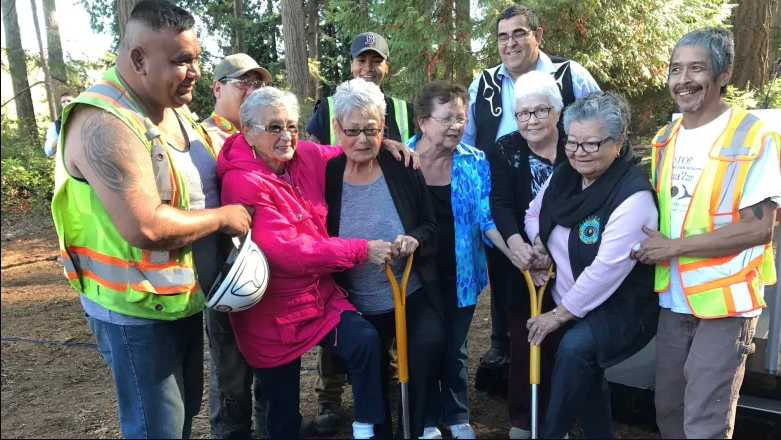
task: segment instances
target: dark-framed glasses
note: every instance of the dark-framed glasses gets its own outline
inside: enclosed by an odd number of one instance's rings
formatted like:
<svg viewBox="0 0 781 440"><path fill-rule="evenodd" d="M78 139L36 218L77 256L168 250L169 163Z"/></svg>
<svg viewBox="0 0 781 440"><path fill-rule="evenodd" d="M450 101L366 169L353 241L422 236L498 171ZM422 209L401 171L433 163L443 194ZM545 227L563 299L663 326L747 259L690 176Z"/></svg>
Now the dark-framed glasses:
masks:
<svg viewBox="0 0 781 440"><path fill-rule="evenodd" d="M597 152L602 145L606 142L614 138L610 136L598 141L577 142L577 141L568 139L565 144L565 150L569 152L577 152L578 148L582 148L584 152L589 153L593 153Z"/></svg>
<svg viewBox="0 0 781 440"><path fill-rule="evenodd" d="M525 122L530 120L532 114L538 119L544 119L548 117L552 108L550 107L542 107L544 108L539 108L533 111L521 111L515 113L515 117L518 122Z"/></svg>
<svg viewBox="0 0 781 440"><path fill-rule="evenodd" d="M265 87L265 82L260 80L252 80L236 78L231 78L225 77L220 80L220 82L230 82L240 89L245 90L252 88L259 89Z"/></svg>
<svg viewBox="0 0 781 440"><path fill-rule="evenodd" d="M530 34L534 31L521 28L513 30L512 35L505 34L501 34L497 36L498 43L501 45L507 45L511 36L515 41L519 43Z"/></svg>

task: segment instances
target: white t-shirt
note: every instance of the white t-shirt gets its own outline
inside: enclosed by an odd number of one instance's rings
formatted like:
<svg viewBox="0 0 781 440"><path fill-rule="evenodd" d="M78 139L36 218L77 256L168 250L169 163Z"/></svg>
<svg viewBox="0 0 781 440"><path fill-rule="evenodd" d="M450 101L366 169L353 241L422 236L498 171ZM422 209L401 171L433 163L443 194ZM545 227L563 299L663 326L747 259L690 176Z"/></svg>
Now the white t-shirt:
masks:
<svg viewBox="0 0 781 440"><path fill-rule="evenodd" d="M692 194L708 161L709 153L720 134L725 130L728 124L731 111L727 110L715 120L703 126L688 130L681 125L675 145L675 155L673 159L670 239L679 238L685 215L690 203ZM768 199L778 204L781 199L781 173L777 148L772 138L768 138L761 154L754 162L748 172L738 209L749 207ZM688 314L692 313L683 293L678 270L678 258L671 260L671 281L668 289L660 294L660 306L671 310L676 313ZM748 317L758 316L762 310L756 310L738 316ZM763 295L764 286L760 286L758 294Z"/></svg>

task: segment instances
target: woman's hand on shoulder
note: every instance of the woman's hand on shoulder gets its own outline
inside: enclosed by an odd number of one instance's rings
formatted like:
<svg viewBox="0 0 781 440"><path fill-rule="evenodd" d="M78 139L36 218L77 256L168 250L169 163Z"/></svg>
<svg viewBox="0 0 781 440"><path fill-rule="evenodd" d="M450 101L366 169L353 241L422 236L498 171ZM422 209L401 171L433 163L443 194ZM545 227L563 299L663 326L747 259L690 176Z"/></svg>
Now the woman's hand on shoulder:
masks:
<svg viewBox="0 0 781 440"><path fill-rule="evenodd" d="M381 147L385 149L389 152L399 161L403 159L405 166L409 167L411 159L414 170L420 169L419 155L415 151L410 149L406 144L388 139L382 139Z"/></svg>

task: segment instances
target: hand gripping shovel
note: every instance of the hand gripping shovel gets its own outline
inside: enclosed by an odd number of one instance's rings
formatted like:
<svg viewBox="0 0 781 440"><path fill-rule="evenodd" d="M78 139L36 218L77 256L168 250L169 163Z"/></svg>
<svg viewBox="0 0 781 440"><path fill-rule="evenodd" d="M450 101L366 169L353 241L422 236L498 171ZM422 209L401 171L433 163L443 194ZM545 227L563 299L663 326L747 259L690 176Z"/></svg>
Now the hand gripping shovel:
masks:
<svg viewBox="0 0 781 440"><path fill-rule="evenodd" d="M390 265L386 264L385 269L393 293L396 330L396 340L398 360L398 370L399 382L401 386L402 410L402 419L404 435L404 439L410 439L409 403L408 388L409 375L408 364L407 330L406 321L406 290L412 266L413 259L413 255L409 255L407 259L406 265L401 282L401 288L399 287Z"/></svg>
<svg viewBox="0 0 781 440"><path fill-rule="evenodd" d="M540 345L530 345L530 374L531 396L531 439L538 439L538 397L537 393L540 380L540 364L541 360ZM539 292L535 289L534 283L528 270L523 272L529 293L531 313L531 317L535 317L541 314L543 296L548 283L547 281L540 287ZM553 273L552 263L547 273L548 281Z"/></svg>

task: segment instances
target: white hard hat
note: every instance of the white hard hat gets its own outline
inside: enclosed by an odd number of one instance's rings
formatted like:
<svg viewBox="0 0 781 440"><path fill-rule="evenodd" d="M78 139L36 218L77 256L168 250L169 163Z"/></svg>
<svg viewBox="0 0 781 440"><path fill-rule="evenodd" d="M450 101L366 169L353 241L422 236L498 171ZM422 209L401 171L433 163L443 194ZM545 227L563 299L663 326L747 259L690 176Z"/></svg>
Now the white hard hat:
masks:
<svg viewBox="0 0 781 440"><path fill-rule="evenodd" d="M261 299L267 287L269 280L269 270L268 263L263 253L251 239L251 234L249 230L241 242L238 237L233 237L234 248L231 252L222 270L215 281L206 297L207 302L206 307L222 312L236 312L245 310L257 304Z"/></svg>

